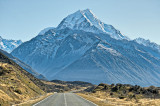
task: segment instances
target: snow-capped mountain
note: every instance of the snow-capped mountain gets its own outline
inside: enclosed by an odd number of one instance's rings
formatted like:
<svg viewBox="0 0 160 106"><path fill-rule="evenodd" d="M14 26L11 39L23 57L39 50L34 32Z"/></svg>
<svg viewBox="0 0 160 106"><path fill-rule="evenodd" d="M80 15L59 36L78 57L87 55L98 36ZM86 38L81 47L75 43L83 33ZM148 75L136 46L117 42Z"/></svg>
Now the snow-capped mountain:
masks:
<svg viewBox="0 0 160 106"><path fill-rule="evenodd" d="M70 15L69 15L61 21L61 22L57 27L56 29L63 29L68 28L76 30L82 30L87 32L100 33L104 33L109 35L113 38L118 39L129 39L129 38L123 35L120 31L116 29L111 25L106 24L100 21L93 13L90 9L85 9L87 10L79 10L76 12ZM49 27L44 29L37 35L42 35L46 32L51 29L54 29L54 27Z"/></svg>
<svg viewBox="0 0 160 106"><path fill-rule="evenodd" d="M42 74L46 77L51 80L55 79L66 80L76 80L90 82L95 84L104 83L119 83L136 84L144 86L154 85L156 86L160 86L160 55L159 51L147 46L138 43L134 40L128 40L127 37L123 36L120 37L120 32L113 27L112 30L102 26L111 26L103 23L95 17L91 11L87 9L88 10L79 11L66 17L56 28L52 28L42 34L40 34L34 38L29 41L22 44L11 53L14 56L18 58L27 64L29 64L33 69Z"/></svg>
<svg viewBox="0 0 160 106"><path fill-rule="evenodd" d="M159 45L155 43L150 41L151 40L146 40L142 38L139 38L135 39L136 42L145 46L147 46L159 51L160 53L160 45Z"/></svg>
<svg viewBox="0 0 160 106"><path fill-rule="evenodd" d="M8 52L9 54L11 52L17 47L21 44L22 44L22 41L20 40L11 40L3 39L0 35L0 49L1 49Z"/></svg>
<svg viewBox="0 0 160 106"><path fill-rule="evenodd" d="M70 28L76 30L82 30L87 32L100 33L106 33L110 35L112 37L118 39L128 39L127 37L121 34L119 30L115 29L112 25L108 25L100 21L91 11L92 10L87 9L85 10L79 10L76 12L70 15L63 19L61 23L59 24L57 28L59 29Z"/></svg>

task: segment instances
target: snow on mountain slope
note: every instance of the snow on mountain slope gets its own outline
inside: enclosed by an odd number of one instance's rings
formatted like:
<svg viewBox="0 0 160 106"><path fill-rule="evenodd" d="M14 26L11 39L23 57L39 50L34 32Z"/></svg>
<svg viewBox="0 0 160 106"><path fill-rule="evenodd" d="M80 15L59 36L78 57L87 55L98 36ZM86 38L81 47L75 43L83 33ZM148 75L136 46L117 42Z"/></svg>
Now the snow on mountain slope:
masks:
<svg viewBox="0 0 160 106"><path fill-rule="evenodd" d="M8 52L9 54L11 52L17 47L21 44L22 44L22 41L20 40L11 40L3 39L0 35L0 49L1 49Z"/></svg>
<svg viewBox="0 0 160 106"><path fill-rule="evenodd" d="M40 31L38 35L44 35L45 33L46 32L52 29L54 29L54 27L50 27L46 28Z"/></svg>
<svg viewBox="0 0 160 106"><path fill-rule="evenodd" d="M110 35L112 37L116 39L128 39L128 38L120 33L120 31L116 30L112 25L108 25L102 22L98 19L97 18L91 11L92 10L87 9L85 10L79 10L76 12L70 15L63 19L61 23L59 24L57 28L59 29L63 29L67 27L75 30L81 30L89 32L98 33L106 33Z"/></svg>
<svg viewBox="0 0 160 106"><path fill-rule="evenodd" d="M104 83L118 83L137 84L143 86L149 86L151 85L160 86L160 55L159 51L147 46L138 43L134 40L129 40L124 38L119 37L119 33L114 33L114 31L119 32L115 29L109 30L108 25L104 24L99 20L92 14L90 10L86 10L82 11L77 11L76 13L72 14L67 17L59 24L57 28L50 29L45 31L43 35L40 34L34 38L22 44L11 53L11 54L32 67L36 71L51 80L55 79L75 81L75 80L84 81L90 82L95 84ZM115 34L116 37L112 36ZM118 35L118 39L115 39L117 37ZM111 33L107 33L110 31Z"/></svg>
<svg viewBox="0 0 160 106"><path fill-rule="evenodd" d="M63 69L58 73L56 75L52 76L48 74L48 76L53 78L55 79L68 80L77 80L86 81L98 84L99 82L110 83L123 83L136 84L144 86L155 85L159 86L160 70L159 72L160 66L160 60L150 55L149 53L145 52L148 48L143 47L143 49L141 49L141 45L138 44L134 42L122 41L117 41L108 37L108 39L104 42L102 41L96 44L96 43L81 57L74 62ZM157 51L156 53L160 56L160 55ZM95 36L97 35L92 34ZM136 49L139 48L139 50ZM150 50L153 51L155 50Z"/></svg>
<svg viewBox="0 0 160 106"><path fill-rule="evenodd" d="M159 45L155 43L150 41L151 40L146 40L142 38L139 38L135 39L136 42L145 46L147 46L159 51L160 53L160 45Z"/></svg>
<svg viewBox="0 0 160 106"><path fill-rule="evenodd" d="M78 80L91 82L97 84L102 82L107 83L125 83L136 84L144 86L154 85L157 86L160 84L159 77L160 79L160 59L150 53L157 54L155 55L160 56L159 52L137 43L133 41L123 40L117 40L112 38L106 34L98 34L90 33L82 31L67 29L63 29L61 30L51 30L47 32L44 36L39 35L31 40L23 44L13 51L12 54L26 63L30 65L38 72L44 75L49 79L74 80ZM150 49L150 51L146 50Z"/></svg>
<svg viewBox="0 0 160 106"><path fill-rule="evenodd" d="M71 30L67 29L63 29L59 31L53 32L53 30L46 33L46 35L39 35L31 40L31 42L23 43L25 44L20 45L19 49L16 50L12 52L13 55L31 66L32 66L33 69L38 70L40 70L38 72L43 74L46 75L47 71L45 70L50 70L54 69L56 72L56 69L58 69L57 71L59 71L58 67L63 68L77 59L85 53L92 45L92 44L96 42L96 38L95 37L90 35L90 37L81 36L81 33L73 33ZM24 54L22 55L18 55L22 53ZM25 45L25 49L24 47Z"/></svg>

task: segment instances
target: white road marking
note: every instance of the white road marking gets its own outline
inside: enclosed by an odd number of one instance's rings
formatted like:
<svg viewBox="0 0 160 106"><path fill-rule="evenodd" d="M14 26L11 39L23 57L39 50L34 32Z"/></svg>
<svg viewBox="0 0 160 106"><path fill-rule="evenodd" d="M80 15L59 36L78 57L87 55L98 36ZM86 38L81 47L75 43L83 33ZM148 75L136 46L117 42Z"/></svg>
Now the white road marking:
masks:
<svg viewBox="0 0 160 106"><path fill-rule="evenodd" d="M35 104L32 106L35 106L47 99L52 96L54 95L51 95L46 98Z"/></svg>
<svg viewBox="0 0 160 106"><path fill-rule="evenodd" d="M99 106L98 105L82 97L76 94L78 96L84 100L85 100L95 105L95 106Z"/></svg>
<svg viewBox="0 0 160 106"><path fill-rule="evenodd" d="M65 96L65 92L64 95L65 106L67 106L66 97Z"/></svg>

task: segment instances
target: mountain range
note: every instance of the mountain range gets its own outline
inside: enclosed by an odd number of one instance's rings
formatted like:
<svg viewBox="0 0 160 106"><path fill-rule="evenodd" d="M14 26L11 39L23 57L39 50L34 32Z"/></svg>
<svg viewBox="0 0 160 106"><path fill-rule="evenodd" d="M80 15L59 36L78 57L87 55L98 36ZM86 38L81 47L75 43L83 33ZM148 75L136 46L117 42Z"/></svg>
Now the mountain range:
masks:
<svg viewBox="0 0 160 106"><path fill-rule="evenodd" d="M106 24L102 22L88 9L84 10L80 10L70 15L63 19L57 27L53 27L47 28L43 30L34 38L22 44L12 51L11 54L30 66L39 73L43 75L50 80L58 79L68 81L83 81L90 82L94 84L105 83L111 84L112 83L121 83L145 86L155 85L156 86L160 86L160 52L159 45L143 39L144 38L139 38L134 40L130 40L129 38L125 36L118 30L111 25Z"/></svg>
<svg viewBox="0 0 160 106"><path fill-rule="evenodd" d="M11 40L5 39L0 36L0 49L1 49L9 53L11 52L17 47L21 44L22 44L22 41L20 40Z"/></svg>

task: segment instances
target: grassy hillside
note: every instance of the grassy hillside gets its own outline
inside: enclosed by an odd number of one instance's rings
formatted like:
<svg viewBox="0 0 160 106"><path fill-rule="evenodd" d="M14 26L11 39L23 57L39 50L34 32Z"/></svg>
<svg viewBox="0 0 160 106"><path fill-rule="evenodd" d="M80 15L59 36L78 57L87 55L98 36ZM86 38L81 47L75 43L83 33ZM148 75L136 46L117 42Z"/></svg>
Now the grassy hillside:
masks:
<svg viewBox="0 0 160 106"><path fill-rule="evenodd" d="M38 87L31 79L35 78L30 74L24 70L22 68L7 57L1 53L0 54L0 105L9 105L22 102L23 101L31 98L36 96L44 94L45 92Z"/></svg>

